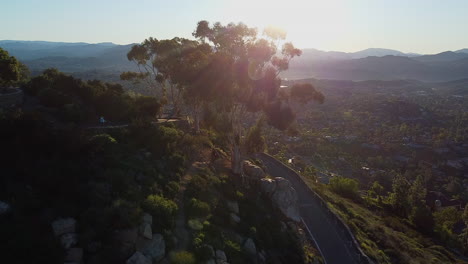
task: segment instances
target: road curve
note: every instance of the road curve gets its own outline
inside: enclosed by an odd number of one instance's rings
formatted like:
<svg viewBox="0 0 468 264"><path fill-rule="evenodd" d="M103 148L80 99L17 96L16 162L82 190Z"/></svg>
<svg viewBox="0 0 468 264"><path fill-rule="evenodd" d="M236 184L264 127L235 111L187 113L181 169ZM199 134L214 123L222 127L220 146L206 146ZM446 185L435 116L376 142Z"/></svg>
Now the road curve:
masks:
<svg viewBox="0 0 468 264"><path fill-rule="evenodd" d="M350 241L344 238L344 236L339 232L343 232L336 223L336 218L332 217L327 209L322 206L320 201L308 190L309 187L305 185L293 175L291 171L284 167L275 163L261 155L257 156L266 167L267 173L274 177L282 177L290 181L298 195L301 216L305 225L306 225L318 246L322 254L326 264L356 264L360 263L357 255L350 246Z"/></svg>

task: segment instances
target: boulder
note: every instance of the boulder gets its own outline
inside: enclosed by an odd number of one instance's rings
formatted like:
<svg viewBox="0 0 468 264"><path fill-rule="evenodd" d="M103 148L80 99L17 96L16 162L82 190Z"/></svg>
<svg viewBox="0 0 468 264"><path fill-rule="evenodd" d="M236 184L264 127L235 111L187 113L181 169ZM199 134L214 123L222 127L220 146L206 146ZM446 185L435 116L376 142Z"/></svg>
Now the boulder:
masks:
<svg viewBox="0 0 468 264"><path fill-rule="evenodd" d="M152 215L148 214L149 213L144 213L142 218L143 222L144 223L148 223L146 224L152 225L152 219L153 219Z"/></svg>
<svg viewBox="0 0 468 264"><path fill-rule="evenodd" d="M83 249L81 248L71 248L66 252L65 261L65 262L80 263L81 263L83 256Z"/></svg>
<svg viewBox="0 0 468 264"><path fill-rule="evenodd" d="M152 263L151 259L150 259L141 253L142 252L136 251L126 262L126 264L150 264Z"/></svg>
<svg viewBox="0 0 468 264"><path fill-rule="evenodd" d="M152 239L152 230L151 225L147 223L143 223L140 227L140 235L148 239Z"/></svg>
<svg viewBox="0 0 468 264"><path fill-rule="evenodd" d="M69 233L62 235L60 239L61 244L64 249L68 249L77 244L78 240L77 235L76 233Z"/></svg>
<svg viewBox="0 0 468 264"><path fill-rule="evenodd" d="M227 262L227 258L225 252L220 250L216 250L215 255L216 255L216 259L219 264L219 262L223 263Z"/></svg>
<svg viewBox="0 0 468 264"><path fill-rule="evenodd" d="M264 251L261 252L260 251L257 255L259 263L265 263L266 261L266 253L265 255Z"/></svg>
<svg viewBox="0 0 468 264"><path fill-rule="evenodd" d="M249 238L245 241L245 242L243 247L246 253L252 256L256 256L257 252L255 243L254 243L253 239Z"/></svg>
<svg viewBox="0 0 468 264"><path fill-rule="evenodd" d="M242 164L243 168L243 171L250 180L260 180L265 177L265 173L262 168L261 168L258 166L247 160L244 160Z"/></svg>
<svg viewBox="0 0 468 264"><path fill-rule="evenodd" d="M136 249L136 250L140 251L148 245L151 241L150 239L145 238L141 236L138 236L135 247Z"/></svg>
<svg viewBox="0 0 468 264"><path fill-rule="evenodd" d="M260 188L262 192L268 195L270 195L274 192L276 188L276 184L275 180L268 178L262 178L260 182Z"/></svg>
<svg viewBox="0 0 468 264"><path fill-rule="evenodd" d="M206 264L216 264L216 261L213 259L209 259L209 260L204 263Z"/></svg>
<svg viewBox="0 0 468 264"><path fill-rule="evenodd" d="M280 177L275 177L276 184L276 188L274 192L271 197L273 204L288 218L296 222L300 222L300 216L298 202L298 198L296 190L294 189L289 181L285 179Z"/></svg>
<svg viewBox="0 0 468 264"><path fill-rule="evenodd" d="M239 214L239 206L237 202L235 201L227 201L226 204L229 211L236 214Z"/></svg>
<svg viewBox="0 0 468 264"><path fill-rule="evenodd" d="M143 248L141 252L147 257L152 259L152 261L158 261L165 257L165 242L163 236L160 234L153 234L153 236L150 242L144 247Z"/></svg>
<svg viewBox="0 0 468 264"><path fill-rule="evenodd" d="M266 194L271 198L273 205L279 209L288 219L298 222L300 222L300 216L298 202L298 198L296 190L294 189L289 181L281 177L276 177L275 179L271 179L265 178L261 179L260 184L261 193L262 192Z"/></svg>
<svg viewBox="0 0 468 264"><path fill-rule="evenodd" d="M55 236L58 236L69 233L74 233L76 228L76 220L72 218L59 218L52 222L52 226Z"/></svg>
<svg viewBox="0 0 468 264"><path fill-rule="evenodd" d="M230 219L233 223L237 224L240 223L241 219L239 216L233 213L230 213Z"/></svg>
<svg viewBox="0 0 468 264"><path fill-rule="evenodd" d="M8 203L1 201L0 202L0 215L8 213L10 211L11 207Z"/></svg>
<svg viewBox="0 0 468 264"><path fill-rule="evenodd" d="M207 247L210 251L210 255L211 257L215 257L215 252L213 246L209 245L207 245Z"/></svg>

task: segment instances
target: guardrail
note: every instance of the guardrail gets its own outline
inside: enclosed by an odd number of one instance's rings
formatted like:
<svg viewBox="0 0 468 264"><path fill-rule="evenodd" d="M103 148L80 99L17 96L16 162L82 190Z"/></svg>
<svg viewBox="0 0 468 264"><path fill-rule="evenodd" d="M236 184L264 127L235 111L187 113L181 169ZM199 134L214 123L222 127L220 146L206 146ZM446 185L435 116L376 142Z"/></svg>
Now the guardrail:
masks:
<svg viewBox="0 0 468 264"><path fill-rule="evenodd" d="M356 256L359 263L371 264L375 264L363 251L356 239L354 235L349 227L343 220L340 216L334 213L328 206L324 199L317 193L309 187L307 190L319 201L321 205L328 213L331 217L335 219L335 224L339 225L342 230L341 234L344 235L347 240L350 241L348 245L353 251L357 252ZM280 161L270 155L263 153L256 154L259 155L269 160L278 165L283 167L290 172L290 174L294 176L297 180L306 186L308 186L299 174L294 170Z"/></svg>

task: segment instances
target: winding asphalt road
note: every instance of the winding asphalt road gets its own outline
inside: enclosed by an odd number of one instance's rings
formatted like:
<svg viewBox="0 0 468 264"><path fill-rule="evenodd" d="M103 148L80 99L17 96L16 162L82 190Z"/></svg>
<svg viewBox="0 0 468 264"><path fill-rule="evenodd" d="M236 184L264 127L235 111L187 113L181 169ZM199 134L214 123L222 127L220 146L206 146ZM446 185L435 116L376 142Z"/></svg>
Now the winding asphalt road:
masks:
<svg viewBox="0 0 468 264"><path fill-rule="evenodd" d="M323 208L320 203L321 203L300 180L298 180L296 175L292 175L292 172L283 166L278 164L260 154L258 158L262 160L266 168L268 174L274 177L282 177L290 181L297 193L299 199L300 213L304 223L313 237L321 252L326 264L358 264L357 255L349 245L351 242L343 238L340 232L344 232L336 225L336 218L331 216L327 209Z"/></svg>

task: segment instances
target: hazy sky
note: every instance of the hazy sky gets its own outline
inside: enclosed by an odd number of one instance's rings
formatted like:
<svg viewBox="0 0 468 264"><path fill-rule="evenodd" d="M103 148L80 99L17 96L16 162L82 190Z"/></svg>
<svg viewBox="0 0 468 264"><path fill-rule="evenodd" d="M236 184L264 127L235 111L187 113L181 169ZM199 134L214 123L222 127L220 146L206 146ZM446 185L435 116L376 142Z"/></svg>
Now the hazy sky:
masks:
<svg viewBox="0 0 468 264"><path fill-rule="evenodd" d="M150 36L160 39L177 36L190 38L198 20L207 20L211 22L241 22L261 28L267 25L273 25L285 29L288 33L288 39L301 48L315 48L324 50L355 51L373 47L397 49L406 52L431 53L468 48L468 0L282 0L240 0L236 1L214 0L41 0L3 0L1 6L0 27L0 39L61 41L68 42L111 42L122 44L140 42Z"/></svg>

